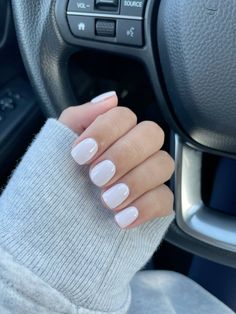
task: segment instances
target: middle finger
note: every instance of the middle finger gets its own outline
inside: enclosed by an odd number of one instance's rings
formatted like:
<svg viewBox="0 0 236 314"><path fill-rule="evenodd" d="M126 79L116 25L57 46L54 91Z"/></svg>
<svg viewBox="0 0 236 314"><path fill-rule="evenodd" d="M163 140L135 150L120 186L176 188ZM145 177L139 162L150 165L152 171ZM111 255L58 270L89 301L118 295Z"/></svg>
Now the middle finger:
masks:
<svg viewBox="0 0 236 314"><path fill-rule="evenodd" d="M143 121L116 142L93 163L90 170L90 178L94 184L100 187L110 185L116 181L138 165L156 152L162 147L164 140L164 134L161 128L156 123L149 121Z"/></svg>

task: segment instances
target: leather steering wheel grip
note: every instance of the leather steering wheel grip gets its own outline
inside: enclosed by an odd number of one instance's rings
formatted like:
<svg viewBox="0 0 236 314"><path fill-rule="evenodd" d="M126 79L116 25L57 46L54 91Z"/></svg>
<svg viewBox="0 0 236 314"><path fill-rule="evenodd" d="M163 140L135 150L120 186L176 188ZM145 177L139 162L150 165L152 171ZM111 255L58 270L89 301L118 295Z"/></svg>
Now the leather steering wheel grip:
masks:
<svg viewBox="0 0 236 314"><path fill-rule="evenodd" d="M69 76L67 70L67 64L69 57L73 51L73 48L68 46L63 40L57 28L54 11L55 1L51 0L39 0L35 1L21 0L12 0L12 7L16 30L20 49L24 64L31 83L39 99L40 105L47 116L56 117L60 114L63 109L76 103L69 81Z"/></svg>
<svg viewBox="0 0 236 314"><path fill-rule="evenodd" d="M235 104L236 94L236 47L235 43L236 17L236 2L232 0L162 0L160 5L158 25L158 41L162 72L164 77L173 112L176 120L184 132L194 141L207 149L216 150L220 153L236 153L236 108ZM55 17L55 0L40 0L36 1L22 0L12 0L12 6L19 45L27 73L43 108L47 115L57 117L63 109L76 103L69 79L67 64L70 56L76 48L67 44L60 35Z"/></svg>
<svg viewBox="0 0 236 314"><path fill-rule="evenodd" d="M236 2L232 0L162 0L160 6L158 24L158 40L161 65L168 93L177 119L184 130L194 141L206 147L224 153L236 154L236 39Z"/></svg>

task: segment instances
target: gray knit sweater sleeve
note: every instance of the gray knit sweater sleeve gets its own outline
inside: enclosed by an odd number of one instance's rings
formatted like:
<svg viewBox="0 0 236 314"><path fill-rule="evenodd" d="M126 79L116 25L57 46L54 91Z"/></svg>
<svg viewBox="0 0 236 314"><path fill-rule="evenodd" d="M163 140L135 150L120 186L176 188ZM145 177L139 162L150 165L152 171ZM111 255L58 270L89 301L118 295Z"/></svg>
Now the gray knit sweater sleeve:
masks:
<svg viewBox="0 0 236 314"><path fill-rule="evenodd" d="M71 159L70 152L73 142L76 138L76 134L55 120L49 119L38 135L15 171L0 199L0 313L126 313L130 300L130 293L129 282L137 271L146 263L158 246L164 234L172 220L173 216L157 219L131 230L121 230L114 221L113 213L102 206L100 199L100 191L89 180L87 166L79 166Z"/></svg>

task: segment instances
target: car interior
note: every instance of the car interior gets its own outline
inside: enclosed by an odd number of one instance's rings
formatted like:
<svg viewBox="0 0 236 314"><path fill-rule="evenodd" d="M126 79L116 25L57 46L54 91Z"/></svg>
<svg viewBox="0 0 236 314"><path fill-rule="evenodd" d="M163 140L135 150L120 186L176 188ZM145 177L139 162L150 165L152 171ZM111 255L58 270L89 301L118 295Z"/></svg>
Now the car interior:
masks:
<svg viewBox="0 0 236 314"><path fill-rule="evenodd" d="M176 217L160 247L144 269L166 269L181 273L198 283L234 311L236 311L235 291L236 287L236 117L236 2L232 0L63 0L34 1L0 0L0 188L4 188L11 174L32 140L49 116L57 118L63 109L69 106L81 104L106 91L115 90L119 98L119 105L128 107L136 113L138 121L149 120L157 122L166 133L165 148L176 160L176 173L168 184L174 192Z"/></svg>

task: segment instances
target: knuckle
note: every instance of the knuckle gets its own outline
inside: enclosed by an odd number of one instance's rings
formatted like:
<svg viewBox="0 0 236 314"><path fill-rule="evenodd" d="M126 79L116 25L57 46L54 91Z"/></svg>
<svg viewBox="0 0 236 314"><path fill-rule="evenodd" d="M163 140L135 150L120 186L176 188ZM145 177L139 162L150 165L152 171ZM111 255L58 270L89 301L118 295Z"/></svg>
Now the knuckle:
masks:
<svg viewBox="0 0 236 314"><path fill-rule="evenodd" d="M97 124L101 123L105 124L106 122L106 120L104 118L104 114L101 114L99 115L95 118L94 123L99 123Z"/></svg>
<svg viewBox="0 0 236 314"><path fill-rule="evenodd" d="M76 107L72 106L70 106L63 110L61 114L58 119L59 121L69 126L69 121L71 121L71 119L75 116L76 112L75 113Z"/></svg>
<svg viewBox="0 0 236 314"><path fill-rule="evenodd" d="M174 195L173 193L167 185L163 185L162 187L163 191L163 196L164 196L163 198L165 203L165 207L169 209L172 209L173 208L174 200Z"/></svg>
<svg viewBox="0 0 236 314"><path fill-rule="evenodd" d="M162 144L163 142L164 144L165 135L163 129L156 123L152 121L144 121L140 123L148 132L153 139L158 138Z"/></svg>
<svg viewBox="0 0 236 314"><path fill-rule="evenodd" d="M102 130L105 132L109 131L110 132L116 136L118 136L123 133L123 130L126 124L130 125L136 123L136 115L129 109L125 107L117 107L112 109L104 114L98 116L95 120L96 124L101 126ZM123 124L124 118L127 122L128 123Z"/></svg>
<svg viewBox="0 0 236 314"><path fill-rule="evenodd" d="M75 108L74 106L69 106L71 107L67 107L67 108L63 110L61 115L66 116L74 114Z"/></svg>
<svg viewBox="0 0 236 314"><path fill-rule="evenodd" d="M135 160L138 160L140 153L141 148L139 144L134 141L131 140L127 138L126 138L122 140L122 145L120 147L120 151L126 154L125 155L124 157L127 158L128 155L129 160L133 162L133 163L137 161Z"/></svg>
<svg viewBox="0 0 236 314"><path fill-rule="evenodd" d="M120 106L121 107L117 107L113 109L116 114L123 117L124 118L136 123L137 123L137 117L135 113L130 109L129 108Z"/></svg>
<svg viewBox="0 0 236 314"><path fill-rule="evenodd" d="M170 175L170 177L173 173L175 169L175 162L173 158L172 158L168 152L161 150L162 151L158 151L160 152L158 153L161 159L165 165L166 169Z"/></svg>

